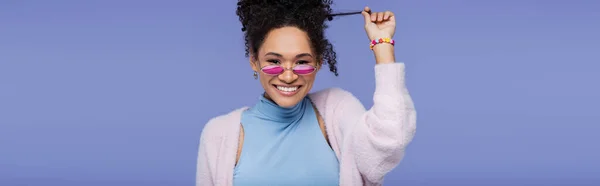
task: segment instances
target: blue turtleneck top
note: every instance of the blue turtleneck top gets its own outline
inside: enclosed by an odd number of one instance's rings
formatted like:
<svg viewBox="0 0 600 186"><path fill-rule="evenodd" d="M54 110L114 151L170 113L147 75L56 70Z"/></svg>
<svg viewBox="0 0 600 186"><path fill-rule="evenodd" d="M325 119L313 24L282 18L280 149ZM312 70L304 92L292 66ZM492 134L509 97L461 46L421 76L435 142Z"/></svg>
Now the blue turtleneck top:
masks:
<svg viewBox="0 0 600 186"><path fill-rule="evenodd" d="M240 158L234 170L233 185L238 186L271 185L299 185L330 186L339 185L339 163L333 151L327 143L320 129L317 118L310 99L306 97L298 104L291 108L284 108L261 96L257 104L242 113L241 121L244 132L244 140Z"/></svg>

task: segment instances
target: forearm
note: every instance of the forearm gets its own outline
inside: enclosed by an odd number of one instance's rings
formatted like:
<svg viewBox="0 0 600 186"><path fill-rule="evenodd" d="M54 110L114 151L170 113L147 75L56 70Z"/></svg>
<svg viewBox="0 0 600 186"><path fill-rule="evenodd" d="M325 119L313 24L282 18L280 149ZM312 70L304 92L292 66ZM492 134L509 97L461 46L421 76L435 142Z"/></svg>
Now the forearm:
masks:
<svg viewBox="0 0 600 186"><path fill-rule="evenodd" d="M336 95L336 97L343 97L335 108L336 112L334 121L339 121L338 125L346 137L351 139L344 141L346 148L351 149L359 171L366 180L373 183L377 183L381 181L385 175L400 163L403 158L406 148L412 140L416 131L416 112L410 95L405 87L404 78L404 63L396 63L392 64L381 64L375 66L376 91L373 96L374 104L368 111L357 98L348 93ZM389 63L387 60L382 63Z"/></svg>
<svg viewBox="0 0 600 186"><path fill-rule="evenodd" d="M394 50L394 46L388 43L381 43L374 46L372 51L373 51L375 57L376 63L377 64L387 64L396 62L395 57Z"/></svg>

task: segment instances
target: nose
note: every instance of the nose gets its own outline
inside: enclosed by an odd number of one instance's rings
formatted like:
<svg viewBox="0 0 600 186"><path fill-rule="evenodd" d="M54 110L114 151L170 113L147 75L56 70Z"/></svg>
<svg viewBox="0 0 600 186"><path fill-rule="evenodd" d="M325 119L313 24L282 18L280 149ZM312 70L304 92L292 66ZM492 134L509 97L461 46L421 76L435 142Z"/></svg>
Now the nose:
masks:
<svg viewBox="0 0 600 186"><path fill-rule="evenodd" d="M281 73L278 77L281 81L285 83L290 84L297 80L298 79L298 75L294 73L292 69L291 68L287 68L283 67L285 68L284 72Z"/></svg>

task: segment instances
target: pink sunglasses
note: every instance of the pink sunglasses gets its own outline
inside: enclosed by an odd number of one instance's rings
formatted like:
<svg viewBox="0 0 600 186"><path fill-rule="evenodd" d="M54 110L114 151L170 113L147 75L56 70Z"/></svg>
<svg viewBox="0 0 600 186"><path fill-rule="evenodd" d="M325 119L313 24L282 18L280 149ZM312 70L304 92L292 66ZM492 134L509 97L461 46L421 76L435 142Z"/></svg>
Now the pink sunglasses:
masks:
<svg viewBox="0 0 600 186"><path fill-rule="evenodd" d="M281 74L286 70L292 70L295 74L300 75L307 75L312 73L316 71L317 68L315 66L303 64L299 64L301 65L297 65L290 69L287 69L279 65L268 65L264 67L260 68L262 72L268 75L277 75Z"/></svg>

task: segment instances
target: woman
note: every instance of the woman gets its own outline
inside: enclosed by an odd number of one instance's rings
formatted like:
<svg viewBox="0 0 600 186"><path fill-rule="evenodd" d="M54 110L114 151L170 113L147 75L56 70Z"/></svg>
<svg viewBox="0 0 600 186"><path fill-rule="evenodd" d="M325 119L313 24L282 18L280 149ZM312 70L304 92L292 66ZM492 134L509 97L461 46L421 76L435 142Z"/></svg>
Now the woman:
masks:
<svg viewBox="0 0 600 186"><path fill-rule="evenodd" d="M326 62L330 71L337 75L336 56L332 46L324 35L325 21L331 18L331 0L307 0L303 1L281 0L239 0L237 11L245 33L246 51L254 77L260 82L265 91L259 95L256 105L237 109L227 114L211 119L205 126L201 135L198 158L196 185L242 186L251 185L381 185L385 175L397 165L403 157L405 149L413 137L416 129L416 112L404 83L404 64L395 62L393 40L395 25L394 14L388 11L372 13L367 6L361 13L364 17L365 27L375 58L376 89L374 95L374 105L369 111L350 93L338 88L332 88L310 93L316 74Z"/></svg>

